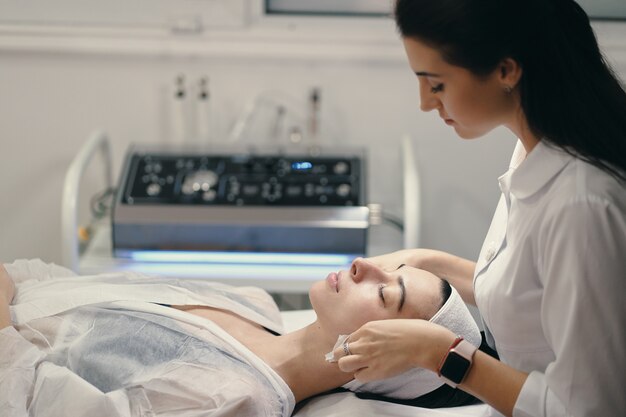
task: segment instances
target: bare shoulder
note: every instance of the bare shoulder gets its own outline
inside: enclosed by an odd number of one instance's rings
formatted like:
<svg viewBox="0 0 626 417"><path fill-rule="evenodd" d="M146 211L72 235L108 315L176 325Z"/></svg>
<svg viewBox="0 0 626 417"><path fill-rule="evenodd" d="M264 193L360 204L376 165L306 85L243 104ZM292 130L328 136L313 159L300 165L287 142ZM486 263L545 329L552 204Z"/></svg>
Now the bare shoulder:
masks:
<svg viewBox="0 0 626 417"><path fill-rule="evenodd" d="M15 285L12 279L6 270L6 268L0 263L0 296L4 297L9 304L10 304L13 299L15 292Z"/></svg>

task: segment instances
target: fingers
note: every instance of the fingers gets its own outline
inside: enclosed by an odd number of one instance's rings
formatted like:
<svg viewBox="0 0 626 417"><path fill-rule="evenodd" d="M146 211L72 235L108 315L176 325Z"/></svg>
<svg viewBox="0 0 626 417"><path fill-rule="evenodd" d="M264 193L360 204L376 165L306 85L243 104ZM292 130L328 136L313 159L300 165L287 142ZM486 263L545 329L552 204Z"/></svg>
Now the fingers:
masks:
<svg viewBox="0 0 626 417"><path fill-rule="evenodd" d="M361 369L366 367L367 364L364 357L361 355L351 355L349 356L345 356L339 359L338 363L339 369L343 372L350 373L354 373Z"/></svg>
<svg viewBox="0 0 626 417"><path fill-rule="evenodd" d="M365 383L370 382L376 380L376 378L373 372L372 371L369 367L364 367L354 372L354 378L360 382Z"/></svg>
<svg viewBox="0 0 626 417"><path fill-rule="evenodd" d="M366 323L359 329L358 329L352 333L345 339L344 343L338 346L333 350L334 356L337 359L342 358L349 355L354 355L362 352L364 345L368 341L362 337L367 334L368 323Z"/></svg>
<svg viewBox="0 0 626 417"><path fill-rule="evenodd" d="M358 347L355 342L350 342L351 336L348 336L344 342L336 348L334 349L333 354L337 361L339 369L344 372L348 373L352 373L364 367L364 358L362 355L358 355L354 349Z"/></svg>
<svg viewBox="0 0 626 417"><path fill-rule="evenodd" d="M353 354L352 350L353 346L354 345L351 345L349 340L349 336L341 345L334 349L333 354L334 354L334 358L338 359Z"/></svg>
<svg viewBox="0 0 626 417"><path fill-rule="evenodd" d="M344 343L333 351L335 358L339 358L337 364L339 368L342 372L354 374L355 379L357 379L363 382L369 381L372 376L366 371L368 370L366 358L365 356L357 353L355 349L358 349L356 342L350 343L350 335L344 342Z"/></svg>
<svg viewBox="0 0 626 417"><path fill-rule="evenodd" d="M344 372L353 374L355 379L361 382L369 382L380 378L376 374L372 368L368 367L364 356L360 355L351 355L349 356L345 356L338 361L339 369Z"/></svg>

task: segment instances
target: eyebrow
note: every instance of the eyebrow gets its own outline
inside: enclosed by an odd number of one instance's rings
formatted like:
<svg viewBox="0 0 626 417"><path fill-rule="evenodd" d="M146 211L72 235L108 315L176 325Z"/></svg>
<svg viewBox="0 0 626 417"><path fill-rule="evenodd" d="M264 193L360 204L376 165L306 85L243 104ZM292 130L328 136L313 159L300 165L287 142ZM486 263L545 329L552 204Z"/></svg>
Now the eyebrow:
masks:
<svg viewBox="0 0 626 417"><path fill-rule="evenodd" d="M404 280L405 279L401 276L398 277L398 282L400 289L401 294L398 308L398 312L400 312L405 302L406 296L406 290Z"/></svg>
<svg viewBox="0 0 626 417"><path fill-rule="evenodd" d="M441 76L442 75L438 74L423 71L419 71L414 73L418 76L435 77L440 78Z"/></svg>

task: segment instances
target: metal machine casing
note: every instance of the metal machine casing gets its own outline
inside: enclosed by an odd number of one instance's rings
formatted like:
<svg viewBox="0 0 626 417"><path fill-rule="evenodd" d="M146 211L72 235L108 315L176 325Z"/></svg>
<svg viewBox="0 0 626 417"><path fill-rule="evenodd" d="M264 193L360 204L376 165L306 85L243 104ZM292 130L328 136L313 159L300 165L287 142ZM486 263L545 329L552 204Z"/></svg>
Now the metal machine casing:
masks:
<svg viewBox="0 0 626 417"><path fill-rule="evenodd" d="M213 149L144 146L130 148L126 157L114 205L112 223L112 237L114 257L131 257L135 251L218 251L365 255L370 212L365 203L365 152L361 149L317 149L313 152L273 147Z"/></svg>

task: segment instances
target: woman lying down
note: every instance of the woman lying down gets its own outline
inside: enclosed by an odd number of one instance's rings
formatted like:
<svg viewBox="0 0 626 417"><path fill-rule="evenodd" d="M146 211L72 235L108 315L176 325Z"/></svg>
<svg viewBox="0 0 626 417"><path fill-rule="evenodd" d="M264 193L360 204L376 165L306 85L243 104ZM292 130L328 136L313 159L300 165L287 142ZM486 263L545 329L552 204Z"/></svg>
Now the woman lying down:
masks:
<svg viewBox="0 0 626 417"><path fill-rule="evenodd" d="M439 278L424 271L405 266L390 272L383 271L363 259L356 259L350 270L331 274L310 288L310 299L317 316L315 323L296 331L283 335L279 311L268 292L252 287L233 287L201 280L178 280L126 272L80 277L66 269L39 261L17 261L0 268L0 315L5 317L0 336L0 407L3 416L144 416L149 415L290 416L297 402L338 387L396 398L416 398L433 392L443 384L436 374L425 370L415 369L394 378L361 384L325 358L342 334L349 334L368 321L385 319L416 318L434 321L451 329L476 345L480 344L480 335L475 323L456 291ZM11 303L9 319L6 303Z"/></svg>

